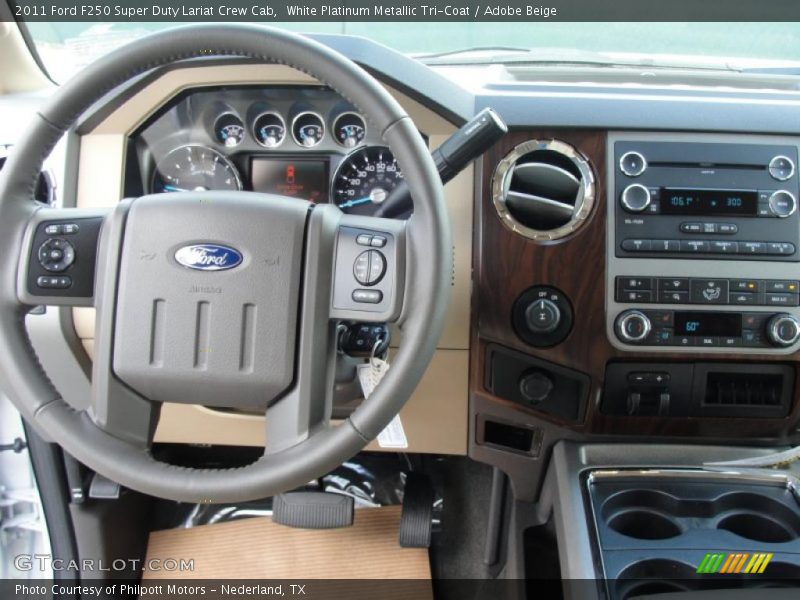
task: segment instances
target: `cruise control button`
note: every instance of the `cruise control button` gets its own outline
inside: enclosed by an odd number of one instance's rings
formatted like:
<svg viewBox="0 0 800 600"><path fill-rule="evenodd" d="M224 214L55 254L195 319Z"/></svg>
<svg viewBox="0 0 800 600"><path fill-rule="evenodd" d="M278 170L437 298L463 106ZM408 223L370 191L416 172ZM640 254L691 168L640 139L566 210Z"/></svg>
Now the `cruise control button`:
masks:
<svg viewBox="0 0 800 600"><path fill-rule="evenodd" d="M352 298L355 302L375 304L382 302L382 292L378 290L355 289L352 294Z"/></svg>
<svg viewBox="0 0 800 600"><path fill-rule="evenodd" d="M67 223L62 226L63 233L68 235L75 234L79 231L79 226L75 223Z"/></svg>
<svg viewBox="0 0 800 600"><path fill-rule="evenodd" d="M63 232L62 225L58 224L50 224L45 227L44 232L48 235L58 235Z"/></svg>
<svg viewBox="0 0 800 600"><path fill-rule="evenodd" d="M369 279L369 285L374 285L382 279L386 270L386 263L385 258L381 252L372 250L371 252Z"/></svg>
<svg viewBox="0 0 800 600"><path fill-rule="evenodd" d="M722 279L691 279L691 302L701 304L726 304L728 301L729 281Z"/></svg>
<svg viewBox="0 0 800 600"><path fill-rule="evenodd" d="M387 241L386 237L376 235L372 237L371 246L381 248L386 246Z"/></svg>
<svg viewBox="0 0 800 600"><path fill-rule="evenodd" d="M373 238L373 236L366 234L359 234L356 238L356 244L364 246L370 246Z"/></svg>
<svg viewBox="0 0 800 600"><path fill-rule="evenodd" d="M368 251L360 254L356 259L354 265L354 276L359 283L365 284L369 281L370 265L370 252Z"/></svg>

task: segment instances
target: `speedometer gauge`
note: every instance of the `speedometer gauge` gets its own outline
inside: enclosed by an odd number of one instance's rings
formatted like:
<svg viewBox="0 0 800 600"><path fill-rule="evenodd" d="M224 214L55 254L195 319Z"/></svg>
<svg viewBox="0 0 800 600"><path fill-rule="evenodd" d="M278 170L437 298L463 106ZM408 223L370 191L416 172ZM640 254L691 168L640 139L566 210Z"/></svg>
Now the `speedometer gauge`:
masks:
<svg viewBox="0 0 800 600"><path fill-rule="evenodd" d="M186 145L175 149L166 154L157 164L153 176L151 188L151 193L219 190L226 190L237 191L242 189L240 178L235 166L223 155L215 150L201 145Z"/></svg>
<svg viewBox="0 0 800 600"><path fill-rule="evenodd" d="M334 203L346 213L368 215L373 214L377 206L382 203L402 180L403 176L391 151L385 146L370 146L355 151L349 155L340 163L333 180L332 190Z"/></svg>

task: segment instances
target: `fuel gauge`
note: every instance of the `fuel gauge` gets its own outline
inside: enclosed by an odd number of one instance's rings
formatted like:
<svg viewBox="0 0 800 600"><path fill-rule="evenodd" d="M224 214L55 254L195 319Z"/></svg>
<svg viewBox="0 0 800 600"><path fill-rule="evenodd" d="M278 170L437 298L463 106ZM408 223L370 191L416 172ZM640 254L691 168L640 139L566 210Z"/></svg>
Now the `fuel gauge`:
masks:
<svg viewBox="0 0 800 600"><path fill-rule="evenodd" d="M240 118L232 113L224 113L217 118L214 125L214 130L217 141L227 147L233 147L237 146L244 140L245 130L244 125Z"/></svg>
<svg viewBox="0 0 800 600"><path fill-rule="evenodd" d="M322 118L316 113L307 111L299 114L295 117L292 123L292 134L294 139L298 145L308 148L318 145L324 137L325 133L325 127Z"/></svg>
<svg viewBox="0 0 800 600"><path fill-rule="evenodd" d="M366 134L366 125L364 120L358 113L352 112L345 112L336 117L333 124L334 137L337 143L346 148L352 148L363 142Z"/></svg>

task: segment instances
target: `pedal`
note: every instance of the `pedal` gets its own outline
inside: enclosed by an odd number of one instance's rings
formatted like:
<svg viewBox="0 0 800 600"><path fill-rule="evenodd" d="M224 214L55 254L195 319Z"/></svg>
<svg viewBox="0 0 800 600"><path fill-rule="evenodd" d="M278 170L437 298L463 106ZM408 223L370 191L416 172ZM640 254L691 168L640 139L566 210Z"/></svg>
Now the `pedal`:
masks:
<svg viewBox="0 0 800 600"><path fill-rule="evenodd" d="M290 527L309 529L327 529L347 527L353 525L354 509L354 503L353 498L345 495L322 492L304 491L302 492L289 492L275 496L273 500L273 522Z"/></svg>
<svg viewBox="0 0 800 600"><path fill-rule="evenodd" d="M401 547L416 548L430 548L433 522L433 513L434 491L433 485L427 475L411 472L407 477L404 492L399 534L399 543Z"/></svg>

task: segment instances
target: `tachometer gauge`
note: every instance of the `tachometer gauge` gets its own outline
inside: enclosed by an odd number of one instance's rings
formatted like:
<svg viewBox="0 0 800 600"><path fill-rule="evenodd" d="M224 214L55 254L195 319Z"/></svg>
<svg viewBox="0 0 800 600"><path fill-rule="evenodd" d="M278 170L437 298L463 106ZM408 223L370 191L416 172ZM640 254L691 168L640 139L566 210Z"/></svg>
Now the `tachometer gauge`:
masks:
<svg viewBox="0 0 800 600"><path fill-rule="evenodd" d="M201 145L186 145L175 149L166 154L157 164L153 176L151 188L151 193L219 190L228 190L237 191L242 189L240 178L235 166L223 155L215 150Z"/></svg>
<svg viewBox="0 0 800 600"><path fill-rule="evenodd" d="M233 147L237 146L244 140L245 132L244 124L239 117L232 113L224 113L217 118L214 125L214 135L218 142L228 147Z"/></svg>
<svg viewBox="0 0 800 600"><path fill-rule="evenodd" d="M318 114L311 112L302 112L296 116L292 122L292 134L294 139L298 145L309 148L317 145L323 140L325 133L325 128L323 120Z"/></svg>
<svg viewBox="0 0 800 600"><path fill-rule="evenodd" d="M369 215L386 199L391 192L404 178L391 151L385 146L368 146L355 151L346 157L337 168L332 184L333 202L346 213Z"/></svg>
<svg viewBox="0 0 800 600"><path fill-rule="evenodd" d="M280 114L272 111L268 111L261 114L253 121L253 133L257 142L261 145L267 148L274 148L280 145L284 140L286 133L286 129L284 121Z"/></svg>
<svg viewBox="0 0 800 600"><path fill-rule="evenodd" d="M366 134L366 125L364 120L358 113L350 112L341 113L334 121L333 126L333 134L337 143L347 148L352 148L363 142Z"/></svg>

